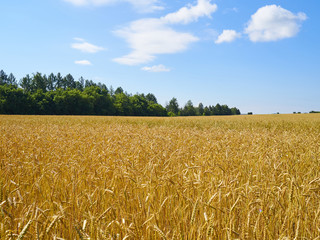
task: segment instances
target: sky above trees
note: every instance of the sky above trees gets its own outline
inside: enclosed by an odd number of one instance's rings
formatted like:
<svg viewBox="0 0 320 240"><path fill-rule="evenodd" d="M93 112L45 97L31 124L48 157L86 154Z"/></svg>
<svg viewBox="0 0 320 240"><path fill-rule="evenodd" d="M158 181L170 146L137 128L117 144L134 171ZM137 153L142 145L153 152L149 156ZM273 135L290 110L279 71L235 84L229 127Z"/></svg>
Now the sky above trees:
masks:
<svg viewBox="0 0 320 240"><path fill-rule="evenodd" d="M318 45L320 38L318 9L320 5L319 0L301 1L295 0L291 1L211 0L59 0L31 0L25 1L12 0L0 2L1 16L0 27L2 34L0 40L0 68L7 72L14 72L18 79L31 72L72 74L76 78L83 77L115 87L122 86L130 92L152 92L157 96L158 102L164 105L175 96L182 107L190 98L196 106L200 101L205 105L220 103L239 107L243 112L266 113L282 112L289 113L294 111L307 112L320 109L320 73L320 49Z"/></svg>

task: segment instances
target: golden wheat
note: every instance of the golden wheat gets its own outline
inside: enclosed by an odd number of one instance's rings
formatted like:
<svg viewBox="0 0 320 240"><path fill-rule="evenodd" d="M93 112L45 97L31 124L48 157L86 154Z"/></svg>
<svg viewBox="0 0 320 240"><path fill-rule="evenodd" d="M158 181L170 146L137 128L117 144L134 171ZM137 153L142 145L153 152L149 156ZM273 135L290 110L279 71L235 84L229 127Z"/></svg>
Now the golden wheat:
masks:
<svg viewBox="0 0 320 240"><path fill-rule="evenodd" d="M274 115L218 117L160 118L49 116L0 116L0 239L156 239L315 239L320 237L320 114L302 114L298 115Z"/></svg>

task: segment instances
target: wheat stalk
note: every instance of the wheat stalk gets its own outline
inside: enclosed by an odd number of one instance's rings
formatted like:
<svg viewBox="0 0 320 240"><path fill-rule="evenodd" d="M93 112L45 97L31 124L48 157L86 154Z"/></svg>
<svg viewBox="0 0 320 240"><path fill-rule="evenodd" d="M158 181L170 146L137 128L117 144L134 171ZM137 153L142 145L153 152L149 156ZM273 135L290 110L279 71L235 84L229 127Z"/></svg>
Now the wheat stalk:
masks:
<svg viewBox="0 0 320 240"><path fill-rule="evenodd" d="M153 226L155 230L162 238L166 240L167 239L166 236L160 228L156 225Z"/></svg>
<svg viewBox="0 0 320 240"><path fill-rule="evenodd" d="M24 227L18 236L17 240L22 240L25 236L32 222L32 220L29 220L28 222Z"/></svg>

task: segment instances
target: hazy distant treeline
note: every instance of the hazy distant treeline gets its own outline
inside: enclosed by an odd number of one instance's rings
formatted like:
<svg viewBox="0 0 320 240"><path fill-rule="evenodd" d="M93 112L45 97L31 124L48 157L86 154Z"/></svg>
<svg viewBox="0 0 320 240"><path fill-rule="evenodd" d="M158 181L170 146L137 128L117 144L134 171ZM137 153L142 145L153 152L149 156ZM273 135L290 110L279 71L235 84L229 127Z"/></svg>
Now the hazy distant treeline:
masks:
<svg viewBox="0 0 320 240"><path fill-rule="evenodd" d="M172 98L165 108L157 102L157 98L152 93L144 94L129 94L119 87L114 90L112 86L108 88L105 84L100 83L96 83L91 80L86 80L82 77L76 81L70 73L63 77L60 73L56 74L44 75L40 73L25 76L18 82L12 73L8 75L2 69L0 72L0 114L32 114L55 115L106 115L129 116L187 116L210 115L236 115L241 113L238 108L230 108L226 105L204 106L201 102L196 108L189 99L185 107L180 107L176 98Z"/></svg>

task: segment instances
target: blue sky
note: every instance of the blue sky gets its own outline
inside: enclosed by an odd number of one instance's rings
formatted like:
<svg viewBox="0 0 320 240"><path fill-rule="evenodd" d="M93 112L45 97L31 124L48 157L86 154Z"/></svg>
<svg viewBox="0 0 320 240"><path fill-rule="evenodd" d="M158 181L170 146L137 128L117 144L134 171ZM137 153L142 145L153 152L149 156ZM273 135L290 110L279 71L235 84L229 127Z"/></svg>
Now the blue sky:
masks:
<svg viewBox="0 0 320 240"><path fill-rule="evenodd" d="M256 1L248 0L87 0L5 0L0 2L1 15L0 26L1 31L0 44L0 68L7 73L12 72L19 79L28 74L39 72L46 74L62 72L63 76L70 72L77 80L80 76L115 87L120 86L130 93L154 93L161 104L165 105L172 97L176 97L181 107L190 99L196 106L201 102L205 105L226 104L231 107L236 106L244 113L251 111L255 113L291 113L295 111L307 112L311 110L320 110L320 46L320 16L318 12L320 4L318 0L299 1L269 0Z"/></svg>

